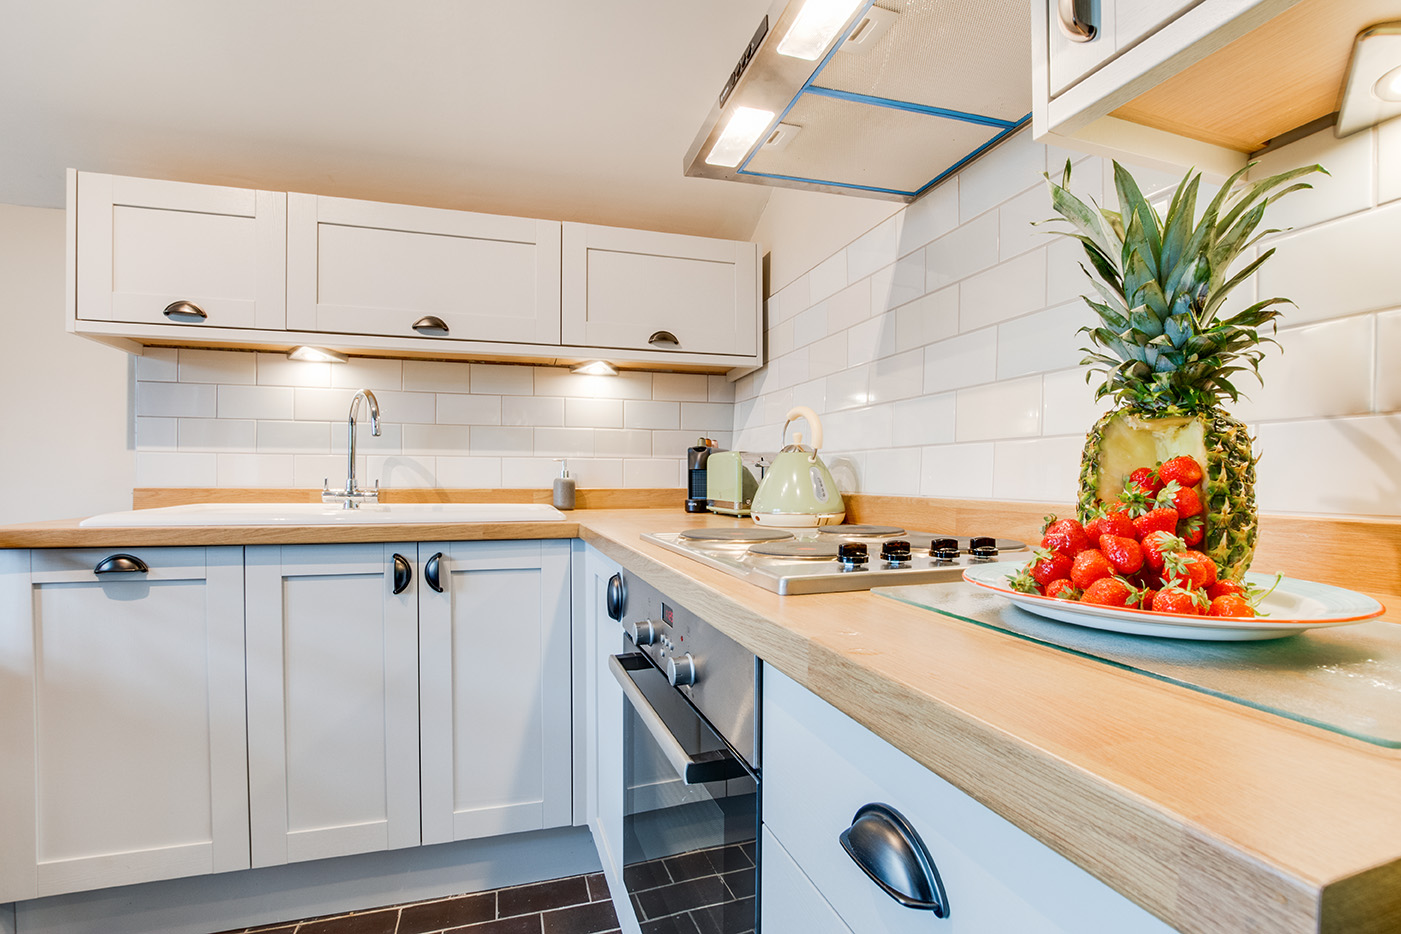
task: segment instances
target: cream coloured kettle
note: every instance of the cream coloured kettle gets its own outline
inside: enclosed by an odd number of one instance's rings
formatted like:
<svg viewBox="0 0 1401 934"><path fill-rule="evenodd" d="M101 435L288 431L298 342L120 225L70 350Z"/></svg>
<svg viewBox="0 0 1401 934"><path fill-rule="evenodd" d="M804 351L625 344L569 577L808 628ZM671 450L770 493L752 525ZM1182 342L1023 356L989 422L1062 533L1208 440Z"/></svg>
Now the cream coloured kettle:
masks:
<svg viewBox="0 0 1401 934"><path fill-rule="evenodd" d="M751 515L755 522L764 525L787 527L809 527L839 523L845 518L844 501L832 475L817 453L822 444L822 428L816 412L805 406L796 406L789 411L783 429L783 435L786 442L788 424L800 417L807 421L812 433L812 446L803 445L801 433L795 433L794 443L785 445L766 472L753 497Z"/></svg>

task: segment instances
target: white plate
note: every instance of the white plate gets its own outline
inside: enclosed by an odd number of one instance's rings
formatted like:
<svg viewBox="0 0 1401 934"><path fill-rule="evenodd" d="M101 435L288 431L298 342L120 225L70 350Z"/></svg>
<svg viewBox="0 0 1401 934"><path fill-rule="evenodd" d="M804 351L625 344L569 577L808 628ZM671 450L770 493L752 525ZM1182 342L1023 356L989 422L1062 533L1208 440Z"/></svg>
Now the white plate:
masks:
<svg viewBox="0 0 1401 934"><path fill-rule="evenodd" d="M1025 566L1025 561L986 564L965 569L964 580L1005 596L1023 609L1053 620L1115 632L1171 638L1222 641L1266 640L1285 637L1308 629L1356 624L1385 613L1383 605L1366 595L1328 585L1284 577L1259 608L1269 616L1253 618L1199 617L1092 605L1011 590L1007 578ZM1247 572L1245 581L1266 590L1274 585L1274 576Z"/></svg>

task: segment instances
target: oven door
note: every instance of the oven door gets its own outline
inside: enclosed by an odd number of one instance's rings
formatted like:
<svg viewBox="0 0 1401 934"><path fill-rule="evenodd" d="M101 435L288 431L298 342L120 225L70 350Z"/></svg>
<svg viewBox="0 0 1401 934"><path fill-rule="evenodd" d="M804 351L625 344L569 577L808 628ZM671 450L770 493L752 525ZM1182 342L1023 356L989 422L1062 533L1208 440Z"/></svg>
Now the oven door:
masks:
<svg viewBox="0 0 1401 934"><path fill-rule="evenodd" d="M613 656L609 666L624 692L623 771L623 878L639 922L648 934L712 931L734 934L756 931L757 851L759 816L758 780L742 759L733 753L682 695L642 653Z"/></svg>

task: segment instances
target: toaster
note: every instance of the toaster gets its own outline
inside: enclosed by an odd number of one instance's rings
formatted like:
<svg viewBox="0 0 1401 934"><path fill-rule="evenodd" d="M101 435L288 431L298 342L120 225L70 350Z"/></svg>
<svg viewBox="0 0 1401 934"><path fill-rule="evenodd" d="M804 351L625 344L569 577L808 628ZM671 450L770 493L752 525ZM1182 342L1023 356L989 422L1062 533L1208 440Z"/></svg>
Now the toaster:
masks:
<svg viewBox="0 0 1401 934"><path fill-rule="evenodd" d="M758 485L755 472L761 472L765 463L760 455L734 451L711 453L706 465L706 488L710 511L731 516L749 516L751 503Z"/></svg>

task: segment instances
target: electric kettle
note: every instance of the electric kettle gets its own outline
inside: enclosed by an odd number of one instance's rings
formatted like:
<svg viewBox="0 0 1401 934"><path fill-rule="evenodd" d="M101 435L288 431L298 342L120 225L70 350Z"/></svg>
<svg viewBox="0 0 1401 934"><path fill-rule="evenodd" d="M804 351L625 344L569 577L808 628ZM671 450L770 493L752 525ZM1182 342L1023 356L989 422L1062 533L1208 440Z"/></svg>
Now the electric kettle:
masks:
<svg viewBox="0 0 1401 934"><path fill-rule="evenodd" d="M830 472L816 453L822 443L822 428L817 415L810 407L798 406L789 410L783 429L783 437L786 442L788 425L796 418L806 419L812 432L813 446L804 445L802 433L795 433L794 443L785 445L766 472L754 495L751 507L751 516L758 524L785 527L809 527L839 523L845 518L844 501Z"/></svg>

